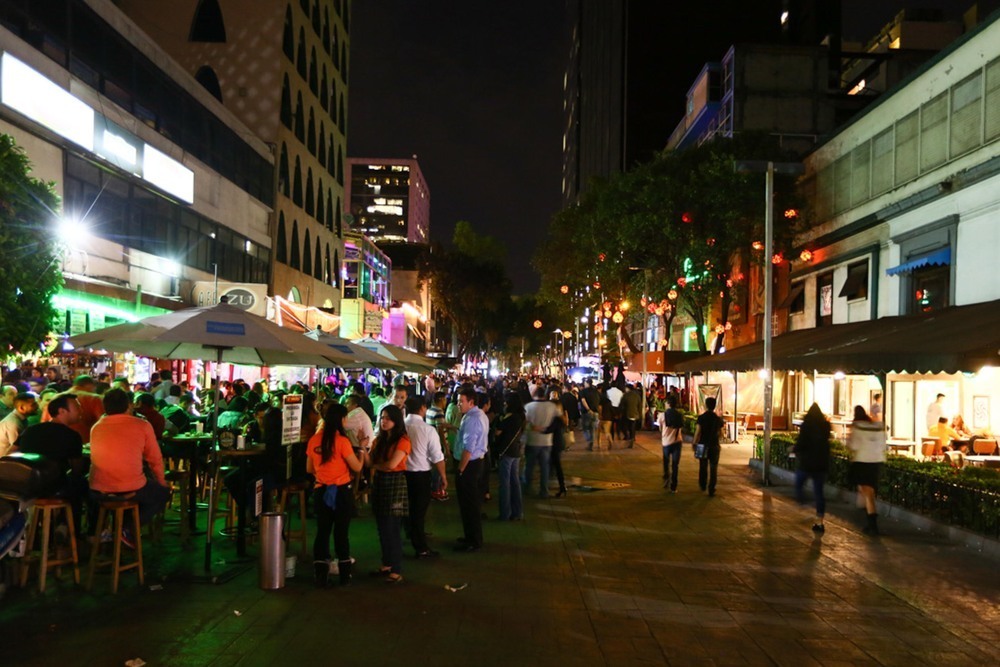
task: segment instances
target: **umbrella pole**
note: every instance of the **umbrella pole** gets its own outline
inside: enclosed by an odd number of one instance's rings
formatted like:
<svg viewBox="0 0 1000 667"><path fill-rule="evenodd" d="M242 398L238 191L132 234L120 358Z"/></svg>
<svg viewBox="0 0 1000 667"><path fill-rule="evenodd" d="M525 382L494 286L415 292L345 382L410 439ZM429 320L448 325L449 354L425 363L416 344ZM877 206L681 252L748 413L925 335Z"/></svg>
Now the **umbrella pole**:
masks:
<svg viewBox="0 0 1000 667"><path fill-rule="evenodd" d="M215 479L209 484L208 505L208 524L206 532L205 561L204 566L206 571L211 570L212 546L213 519L215 502ZM217 451L217 425L219 413L219 406L221 383L220 372L224 348L220 347L217 350L217 359L215 373L215 388L214 395L212 429L213 437L212 442Z"/></svg>

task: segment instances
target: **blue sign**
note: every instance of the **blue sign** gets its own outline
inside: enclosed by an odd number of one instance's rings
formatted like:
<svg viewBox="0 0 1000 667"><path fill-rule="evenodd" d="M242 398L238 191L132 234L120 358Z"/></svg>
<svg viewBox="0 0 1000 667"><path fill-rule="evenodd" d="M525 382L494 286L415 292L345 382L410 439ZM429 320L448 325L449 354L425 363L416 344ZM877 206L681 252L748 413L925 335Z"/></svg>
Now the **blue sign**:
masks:
<svg viewBox="0 0 1000 667"><path fill-rule="evenodd" d="M241 323L234 323L211 321L206 321L206 332L214 334L235 335L241 336L245 335L245 326Z"/></svg>

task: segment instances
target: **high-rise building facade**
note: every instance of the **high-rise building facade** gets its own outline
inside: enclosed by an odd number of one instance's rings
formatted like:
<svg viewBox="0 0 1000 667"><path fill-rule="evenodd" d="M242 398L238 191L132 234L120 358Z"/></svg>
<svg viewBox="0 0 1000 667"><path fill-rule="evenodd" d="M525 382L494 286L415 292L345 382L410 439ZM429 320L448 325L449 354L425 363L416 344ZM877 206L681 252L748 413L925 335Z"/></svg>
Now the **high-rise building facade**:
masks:
<svg viewBox="0 0 1000 667"><path fill-rule="evenodd" d="M409 159L347 158L346 198L349 203L352 229L365 235L377 242L404 242L425 244L429 242L430 193L416 157Z"/></svg>
<svg viewBox="0 0 1000 667"><path fill-rule="evenodd" d="M339 266L343 257L343 214L348 95L350 0L171 0L119 0L117 4L196 79L271 147L274 155L276 200L270 222L273 247L271 290L277 296L328 312L339 312L341 291ZM327 323L322 313L314 311L306 320L308 326Z"/></svg>
<svg viewBox="0 0 1000 667"><path fill-rule="evenodd" d="M58 325L57 333L79 333L197 303L191 289L200 281L266 285L271 265L270 212L274 204L273 161L267 146L108 0L67 0L63 2L19 2L3 0L0 6L0 131L13 137L31 161L33 176L53 183L62 200L62 226L54 240L61 245L65 287L54 297L55 306L66 314L64 330Z"/></svg>

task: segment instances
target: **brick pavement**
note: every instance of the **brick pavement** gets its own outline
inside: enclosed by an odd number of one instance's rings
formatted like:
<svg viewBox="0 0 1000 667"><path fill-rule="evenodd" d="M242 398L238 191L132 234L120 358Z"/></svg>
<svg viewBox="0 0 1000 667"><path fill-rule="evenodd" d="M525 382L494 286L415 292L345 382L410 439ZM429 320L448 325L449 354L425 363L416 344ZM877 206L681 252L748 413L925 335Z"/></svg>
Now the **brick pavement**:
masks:
<svg viewBox="0 0 1000 667"><path fill-rule="evenodd" d="M173 538L147 551L152 583L162 583L162 590L141 589L127 576L117 597L109 594L104 579L88 594L61 580L40 597L34 590L11 590L0 602L0 636L6 638L3 665L119 665L138 657L150 665L421 664L637 665L888 665L995 664L1000 656L1000 585L996 560L900 524L884 523L885 537L873 541L860 533L858 509L833 501L824 537L812 535L810 515L790 501L787 486L762 490L746 464L749 446L724 446L717 497L709 499L697 490L695 460L685 450L678 495L661 489L659 447L651 433L641 433L636 449L586 453L579 444L563 457L567 474L587 482L627 482L624 488L586 492L571 490L567 499L527 500L524 523L485 522L486 547L478 554L451 554L447 542L461 532L456 502L434 503L429 518L430 539L443 553L437 561L404 561L405 583L391 587L364 574L379 562L373 521L368 517L352 523L352 542L360 573L351 589L314 590L306 562L283 591L260 591L254 570L219 586L158 579L184 561L196 568L202 557L201 544L185 552L170 548ZM219 558L232 558L232 546L223 541L215 549ZM468 588L452 593L443 586L462 583Z"/></svg>

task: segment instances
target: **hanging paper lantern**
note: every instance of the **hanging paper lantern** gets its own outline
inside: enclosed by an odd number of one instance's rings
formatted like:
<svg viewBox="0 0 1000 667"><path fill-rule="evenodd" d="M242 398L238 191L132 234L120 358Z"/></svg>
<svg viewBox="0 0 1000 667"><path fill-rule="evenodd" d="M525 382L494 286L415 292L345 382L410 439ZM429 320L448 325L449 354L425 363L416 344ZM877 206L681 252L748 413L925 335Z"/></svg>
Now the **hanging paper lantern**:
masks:
<svg viewBox="0 0 1000 667"><path fill-rule="evenodd" d="M810 250L806 249L800 253L800 259L805 262L809 262L813 259L813 254Z"/></svg>
<svg viewBox="0 0 1000 667"><path fill-rule="evenodd" d="M688 224L693 222L693 217L691 213L689 212L684 212L681 216L681 221Z"/></svg>
<svg viewBox="0 0 1000 667"><path fill-rule="evenodd" d="M534 328L539 329L543 326L543 322L539 320L535 320L533 324Z"/></svg>
<svg viewBox="0 0 1000 667"><path fill-rule="evenodd" d="M783 255L780 253L776 253L772 258L772 263L776 265L778 265L782 263L783 259Z"/></svg>
<svg viewBox="0 0 1000 667"><path fill-rule="evenodd" d="M594 289L600 289L601 285L601 283L596 281L593 284Z"/></svg>
<svg viewBox="0 0 1000 667"><path fill-rule="evenodd" d="M646 306L647 311L651 314L655 313L658 309L656 305L651 303Z"/></svg>
<svg viewBox="0 0 1000 667"><path fill-rule="evenodd" d="M612 303L609 301L604 301L602 305L602 309L606 310L610 310L612 307Z"/></svg>
<svg viewBox="0 0 1000 667"><path fill-rule="evenodd" d="M605 253L601 253L598 255L598 259L600 262L604 262L606 259L606 255Z"/></svg>
<svg viewBox="0 0 1000 667"><path fill-rule="evenodd" d="M610 318L612 315L612 311L609 309L608 309L603 312L605 318Z"/></svg>
<svg viewBox="0 0 1000 667"><path fill-rule="evenodd" d="M678 294L676 290L672 289L670 291L669 289L667 296L670 301L676 301Z"/></svg>
<svg viewBox="0 0 1000 667"><path fill-rule="evenodd" d="M791 220L796 219L799 215L797 210L793 208L790 208L784 211L784 217Z"/></svg>
<svg viewBox="0 0 1000 667"><path fill-rule="evenodd" d="M687 282L686 278L682 276L677 279L677 284L682 288L686 286Z"/></svg>
<svg viewBox="0 0 1000 667"><path fill-rule="evenodd" d="M764 243L760 241L754 241L752 244L752 248L755 250L759 251L764 249Z"/></svg>
<svg viewBox="0 0 1000 667"><path fill-rule="evenodd" d="M662 316L665 312L663 308L657 307L652 311L658 316Z"/></svg>
<svg viewBox="0 0 1000 667"><path fill-rule="evenodd" d="M709 237L706 242L708 246L714 246L717 240L713 237Z"/></svg>
<svg viewBox="0 0 1000 667"><path fill-rule="evenodd" d="M727 331L732 329L732 323L727 321L725 324L725 328Z"/></svg>
<svg viewBox="0 0 1000 667"><path fill-rule="evenodd" d="M646 307L647 305L647 299L644 295L640 300L640 304L642 307Z"/></svg>
<svg viewBox="0 0 1000 667"><path fill-rule="evenodd" d="M620 324L624 319L624 315L620 312L615 312L612 317L613 322L617 324Z"/></svg>
<svg viewBox="0 0 1000 667"><path fill-rule="evenodd" d="M718 324L715 328L715 331L717 335L721 335L725 332L725 328L722 324Z"/></svg>
<svg viewBox="0 0 1000 667"><path fill-rule="evenodd" d="M659 346L662 347L666 347L668 343L669 342L665 339L660 339L658 342Z"/></svg>
<svg viewBox="0 0 1000 667"><path fill-rule="evenodd" d="M560 288L560 292L563 294L568 294L569 290L569 289L568 285L562 285Z"/></svg>

